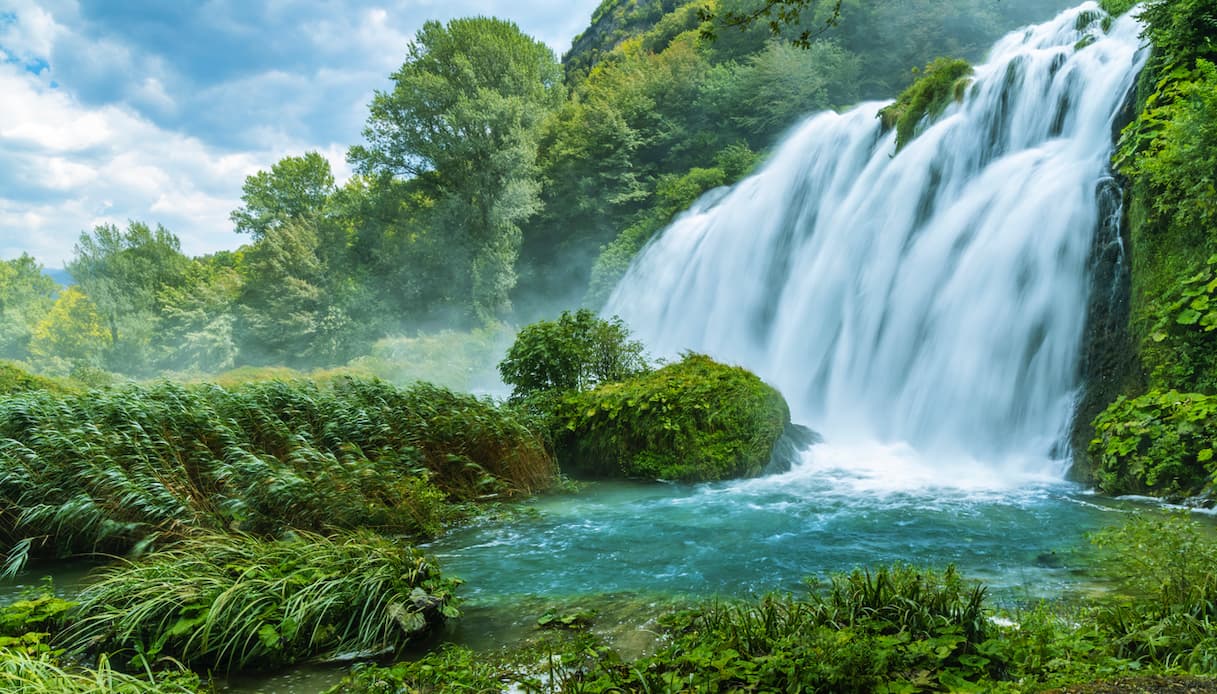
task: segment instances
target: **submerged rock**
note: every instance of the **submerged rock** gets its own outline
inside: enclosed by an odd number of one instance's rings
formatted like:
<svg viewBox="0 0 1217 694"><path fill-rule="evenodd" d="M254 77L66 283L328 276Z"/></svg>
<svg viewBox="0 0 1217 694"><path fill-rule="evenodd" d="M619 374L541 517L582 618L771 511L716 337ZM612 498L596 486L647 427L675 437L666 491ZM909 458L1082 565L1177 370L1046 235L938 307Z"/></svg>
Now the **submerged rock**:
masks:
<svg viewBox="0 0 1217 694"><path fill-rule="evenodd" d="M811 441L815 433L791 423L788 405L780 393L744 368L722 365L703 355L689 354L682 360L649 373L565 397L557 410L555 442L560 466L569 474L603 478L638 478L677 481L710 481L759 475L766 470L775 453L788 458L791 448L797 453L801 441ZM779 442L790 432L786 443Z"/></svg>

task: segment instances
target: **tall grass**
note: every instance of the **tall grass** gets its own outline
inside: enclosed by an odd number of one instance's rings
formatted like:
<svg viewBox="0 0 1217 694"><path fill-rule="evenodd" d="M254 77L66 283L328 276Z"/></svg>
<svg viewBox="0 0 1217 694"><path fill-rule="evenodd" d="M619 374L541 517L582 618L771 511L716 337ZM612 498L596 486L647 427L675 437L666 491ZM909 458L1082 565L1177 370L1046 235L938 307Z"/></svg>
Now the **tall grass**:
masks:
<svg viewBox="0 0 1217 694"><path fill-rule="evenodd" d="M65 663L47 652L33 654L11 649L0 649L0 690L9 694L193 694L200 690L198 676L185 671L138 675L127 674L113 669L107 657L101 655L95 668L86 668Z"/></svg>
<svg viewBox="0 0 1217 694"><path fill-rule="evenodd" d="M229 390L209 385L186 386L163 384L75 394L28 392L0 398L0 545L11 548L6 569L17 570L27 555L50 547L62 554L138 550L200 530L275 534L290 529L317 531L362 527L419 537L437 533L448 511L446 502L531 492L552 482L555 462L537 435L511 413L485 401L426 384L400 389L379 381L343 379L325 388L308 382L261 382Z"/></svg>
<svg viewBox="0 0 1217 694"><path fill-rule="evenodd" d="M244 535L219 535L194 538L139 560L121 562L102 570L97 581L81 591L75 620L60 640L72 651L127 652L138 665L169 655L190 666L230 670L250 666L274 666L337 653L375 653L397 647L455 614L451 593L457 581L441 578L437 567L417 551L368 532L332 538L303 533L292 539L267 541Z"/></svg>

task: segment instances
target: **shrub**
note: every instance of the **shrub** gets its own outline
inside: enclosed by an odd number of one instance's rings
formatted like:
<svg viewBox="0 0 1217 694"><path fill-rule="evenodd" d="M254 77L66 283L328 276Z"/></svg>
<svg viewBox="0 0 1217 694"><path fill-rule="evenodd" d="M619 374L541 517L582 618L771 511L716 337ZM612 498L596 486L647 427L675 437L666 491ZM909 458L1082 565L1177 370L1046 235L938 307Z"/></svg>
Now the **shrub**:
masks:
<svg viewBox="0 0 1217 694"><path fill-rule="evenodd" d="M560 403L555 418L555 443L560 463L566 471L598 477L629 477L689 481L707 481L759 474L769 461L774 447L789 421L789 408L780 393L743 368L720 365L706 356L691 354L679 362L621 382L605 384L592 391L568 394Z"/></svg>
<svg viewBox="0 0 1217 694"><path fill-rule="evenodd" d="M0 361L0 395L33 391L42 391L63 392L70 390L56 380L30 373L16 364L5 361Z"/></svg>
<svg viewBox="0 0 1217 694"><path fill-rule="evenodd" d="M503 381L513 387L512 397L517 400L548 391L582 391L599 384L622 380L647 370L642 344L629 339L628 331L620 319L602 320L589 310L582 309L572 314L565 310L556 321L540 321L523 328L498 367Z"/></svg>
<svg viewBox="0 0 1217 694"><path fill-rule="evenodd" d="M1095 439L1091 441L1089 453L1098 464L1096 476L1100 489L1108 494L1149 493L1170 496L1189 496L1202 492L1210 482L1215 471L1214 446L1217 441L1217 396L1153 390L1132 400L1121 396L1094 420Z"/></svg>
<svg viewBox="0 0 1217 694"><path fill-rule="evenodd" d="M1217 639L1210 626L1217 617L1217 543L1202 534L1198 523L1184 515L1164 517L1137 516L1122 526L1101 531L1094 538L1095 543L1111 552L1111 566L1126 583L1128 597L1102 606L1094 612L1099 625L1107 633L1111 647L1118 656L1166 667L1182 667L1195 673L1217 674Z"/></svg>
<svg viewBox="0 0 1217 694"><path fill-rule="evenodd" d="M340 652L370 654L401 646L458 613L452 603L453 580L442 578L437 567L417 551L368 533L331 538L299 532L292 540L266 541L243 535L202 535L136 562L123 562L101 570L98 580L81 591L75 622L63 638L71 651L86 651L99 647L108 652L127 651L138 666L168 655L188 665L230 670L250 666L276 666Z"/></svg>

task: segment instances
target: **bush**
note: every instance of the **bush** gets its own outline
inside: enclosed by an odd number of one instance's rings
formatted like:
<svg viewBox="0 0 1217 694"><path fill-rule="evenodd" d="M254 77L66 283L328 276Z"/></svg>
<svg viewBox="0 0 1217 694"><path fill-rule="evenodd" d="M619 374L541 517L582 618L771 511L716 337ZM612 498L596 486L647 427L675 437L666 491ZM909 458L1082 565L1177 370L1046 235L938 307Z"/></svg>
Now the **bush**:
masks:
<svg viewBox="0 0 1217 694"><path fill-rule="evenodd" d="M568 472L599 477L625 477L687 481L707 481L760 474L768 463L775 446L789 422L789 408L780 393L743 368L720 365L704 355L689 354L681 361L622 382L605 384L592 391L568 394L560 403L554 420L555 444L560 464Z"/></svg>
<svg viewBox="0 0 1217 694"><path fill-rule="evenodd" d="M1128 598L1102 605L1095 613L1098 624L1107 633L1112 650L1120 657L1167 667L1182 667L1193 673L1217 674L1217 637L1210 626L1217 618L1217 543L1201 534L1200 526L1184 514L1167 517L1137 516L1123 526L1102 531L1094 537L1095 543L1111 552L1112 566L1128 588Z"/></svg>
<svg viewBox="0 0 1217 694"><path fill-rule="evenodd" d="M33 391L65 392L70 390L57 380L33 374L11 362L0 361L0 395Z"/></svg>
<svg viewBox="0 0 1217 694"><path fill-rule="evenodd" d="M1152 390L1147 394L1131 399L1120 397L1093 421L1096 437L1090 444L1089 453L1097 463L1096 477L1100 489L1107 494L1151 494L1177 497L1195 495L1207 489L1217 468L1213 449L1217 441L1217 396Z"/></svg>
<svg viewBox="0 0 1217 694"><path fill-rule="evenodd" d="M188 665L229 671L249 666L277 666L335 653L376 653L401 646L458 613L452 603L453 580L442 578L437 567L417 551L368 533L331 538L299 532L293 539L268 542L248 536L213 535L197 537L136 562L123 562L101 570L98 580L81 591L75 622L63 638L71 651L126 651L139 667L167 655Z"/></svg>
<svg viewBox="0 0 1217 694"><path fill-rule="evenodd" d="M599 384L621 380L645 371L647 367L642 344L629 339L628 331L620 319L603 320L585 308L573 313L564 311L556 321L539 321L522 329L498 367L503 381L513 387L512 399L519 400L545 392L583 391Z"/></svg>

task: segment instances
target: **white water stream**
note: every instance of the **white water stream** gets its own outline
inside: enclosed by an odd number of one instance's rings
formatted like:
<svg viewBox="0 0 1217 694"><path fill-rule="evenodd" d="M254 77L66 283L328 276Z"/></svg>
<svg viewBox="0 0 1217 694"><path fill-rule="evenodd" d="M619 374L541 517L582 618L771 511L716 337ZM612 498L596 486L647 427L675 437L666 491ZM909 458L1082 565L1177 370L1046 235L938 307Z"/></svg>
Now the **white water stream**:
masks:
<svg viewBox="0 0 1217 694"><path fill-rule="evenodd" d="M961 102L952 105L896 155L895 133L882 134L876 114L884 104L866 103L848 112L815 114L795 129L760 171L728 190L710 193L644 248L610 299L603 313L620 315L650 350L669 358L691 349L752 369L787 395L796 419L822 432L828 445L815 447L803 472L851 467L863 485L1001 487L1037 479L1060 479L1067 463L1062 444L1077 389L1077 363L1089 292L1088 258L1099 219L1098 186L1108 176L1114 118L1146 56L1138 22L1126 15L1103 30L1105 14L1090 1L1043 24L1014 32L997 43Z"/></svg>

